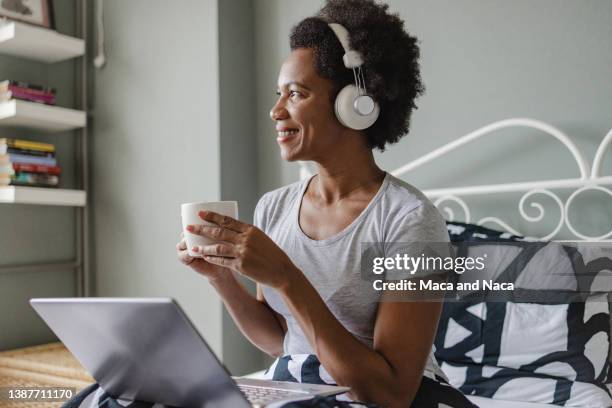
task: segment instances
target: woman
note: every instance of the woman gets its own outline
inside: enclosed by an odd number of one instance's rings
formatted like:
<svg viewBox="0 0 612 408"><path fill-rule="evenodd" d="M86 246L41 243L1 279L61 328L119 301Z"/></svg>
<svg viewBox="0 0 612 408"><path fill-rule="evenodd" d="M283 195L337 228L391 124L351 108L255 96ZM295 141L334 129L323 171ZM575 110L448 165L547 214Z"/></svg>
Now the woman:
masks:
<svg viewBox="0 0 612 408"><path fill-rule="evenodd" d="M256 208L254 226L210 212L202 212L199 216L217 226L192 225L187 228L190 232L218 239L221 243L194 248L204 259L190 257L183 239L177 246L179 260L209 279L240 329L257 347L272 356L281 357L268 372L276 379L289 379L323 381L351 387L351 398L388 407L428 406L472 407L461 394L446 384L432 354L432 345L442 305L438 302L380 302L380 293L360 291L360 247L363 242L448 242L444 221L433 205L416 189L380 169L375 162L372 148L383 149L406 133L415 98L422 92L418 62L419 52L415 38L403 31L403 23L398 17L387 13L387 7L368 0L329 0L316 17L304 19L293 30L290 38L291 52L281 68L278 80L278 100L269 113L276 125L277 140L282 158L288 161L305 160L316 162L317 174L313 177L268 193L262 197ZM371 127L358 131L344 126L335 115L334 102L339 91L356 80L343 61L345 50L329 23L340 23L350 34L350 47L361 54L366 89L380 107L380 115ZM257 281L257 297L251 296L238 281L231 270ZM288 360L299 365L298 374L286 378Z"/></svg>

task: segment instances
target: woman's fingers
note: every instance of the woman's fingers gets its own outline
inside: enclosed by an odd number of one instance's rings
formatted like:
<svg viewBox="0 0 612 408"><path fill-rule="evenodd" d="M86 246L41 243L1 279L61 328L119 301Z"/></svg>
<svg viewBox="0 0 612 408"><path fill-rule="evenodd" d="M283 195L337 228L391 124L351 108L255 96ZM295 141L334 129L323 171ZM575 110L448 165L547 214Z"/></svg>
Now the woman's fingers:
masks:
<svg viewBox="0 0 612 408"><path fill-rule="evenodd" d="M177 242L176 248L178 252L178 257L181 263L185 264L186 265L190 265L196 258L193 257L188 254L186 242L183 238L178 244Z"/></svg>
<svg viewBox="0 0 612 408"><path fill-rule="evenodd" d="M192 257L189 255L187 250L181 250L178 254L179 261L186 265L190 265L196 258Z"/></svg>
<svg viewBox="0 0 612 408"><path fill-rule="evenodd" d="M231 258L219 256L215 256L207 255L208 256L204 256L204 260L212 264L224 267L231 269L235 269L235 265L237 261L236 258Z"/></svg>
<svg viewBox="0 0 612 408"><path fill-rule="evenodd" d="M199 211L198 216L202 219L213 223L219 225L219 226L239 233L242 232L246 232L250 226L235 219L231 217L223 215L210 211Z"/></svg>
<svg viewBox="0 0 612 408"><path fill-rule="evenodd" d="M237 243L239 236L237 232L230 229L225 228L217 226L197 225L188 225L186 229L193 234L199 235L219 241L224 241L233 243Z"/></svg>
<svg viewBox="0 0 612 408"><path fill-rule="evenodd" d="M232 257L230 258L236 257L235 246L222 243L217 244L206 245L200 246L196 246L193 248L193 252L196 252L205 256L226 257Z"/></svg>
<svg viewBox="0 0 612 408"><path fill-rule="evenodd" d="M176 246L176 249L180 251L188 249L187 248L185 240L181 240Z"/></svg>

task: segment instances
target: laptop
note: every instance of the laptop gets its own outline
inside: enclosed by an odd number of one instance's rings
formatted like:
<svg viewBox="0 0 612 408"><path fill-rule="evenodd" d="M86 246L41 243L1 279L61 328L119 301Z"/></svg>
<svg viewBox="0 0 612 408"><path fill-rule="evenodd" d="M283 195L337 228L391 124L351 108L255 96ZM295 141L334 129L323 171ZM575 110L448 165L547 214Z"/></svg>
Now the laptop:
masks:
<svg viewBox="0 0 612 408"><path fill-rule="evenodd" d="M308 399L318 396L330 396L350 391L347 387L297 383L231 377L177 303L171 298L41 298L30 300L31 305L57 336L108 394L116 398L161 403L172 406L188 408L216 408L279 407L289 402Z"/></svg>

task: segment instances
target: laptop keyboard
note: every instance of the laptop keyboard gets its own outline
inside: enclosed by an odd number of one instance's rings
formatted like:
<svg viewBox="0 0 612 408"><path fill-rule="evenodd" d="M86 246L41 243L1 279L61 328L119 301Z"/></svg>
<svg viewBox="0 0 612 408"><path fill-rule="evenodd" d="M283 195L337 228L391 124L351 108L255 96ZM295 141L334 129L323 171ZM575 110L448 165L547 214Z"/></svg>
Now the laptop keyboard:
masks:
<svg viewBox="0 0 612 408"><path fill-rule="evenodd" d="M297 391L293 391L271 388L258 387L243 385L237 385L249 402L255 406L263 406L268 403L281 400L287 398L306 395L308 393Z"/></svg>

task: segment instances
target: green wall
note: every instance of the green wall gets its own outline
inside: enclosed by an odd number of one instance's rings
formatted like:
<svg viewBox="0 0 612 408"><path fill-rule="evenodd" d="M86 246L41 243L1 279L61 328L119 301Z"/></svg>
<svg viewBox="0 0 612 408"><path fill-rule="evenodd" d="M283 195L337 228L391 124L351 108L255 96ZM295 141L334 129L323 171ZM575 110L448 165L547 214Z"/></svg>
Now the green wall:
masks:
<svg viewBox="0 0 612 408"><path fill-rule="evenodd" d="M420 39L422 75L427 93L418 100L419 109L414 112L410 134L376 158L383 169L392 170L486 124L512 117L529 117L547 122L566 132L579 147L588 161L592 161L596 148L612 125L612 82L610 76L612 49L609 44L612 33L609 17L612 13L612 2L604 0L571 1L567 0L460 0L389 0L391 12L397 12L405 21L406 28ZM502 131L409 174L404 179L422 189L579 176L576 167L568 152L551 137L543 137L531 130L517 129L510 131ZM259 188L262 193L298 179L298 166L281 162L273 135L274 127L267 114L275 99L273 91L280 65L289 51L288 34L291 27L303 18L317 11L323 1L259 0L255 3L255 29L257 80L257 123L259 150ZM499 215L527 233L539 234L551 231L559 216L551 201L541 200L549 210L547 219L533 227L520 218L517 208L519 195L471 199L474 216ZM586 232L600 234L612 229L612 207L602 194L584 195L571 219ZM609 153L603 174L612 174L612 160ZM567 230L559 238L568 237Z"/></svg>
<svg viewBox="0 0 612 408"><path fill-rule="evenodd" d="M219 89L221 176L221 198L225 200L238 200L240 219L250 223L258 197L257 178L257 140L253 127L255 120L253 105L255 97L255 73L253 69L244 69L253 66L255 55L253 35L253 4L251 0L219 1L218 19L219 29ZM264 365L264 355L241 334L228 312L224 308L223 315L223 349L224 363L234 375L246 374L261 369ZM247 279L241 280L255 295L255 284Z"/></svg>
<svg viewBox="0 0 612 408"><path fill-rule="evenodd" d="M92 101L94 109L92 153L93 216L96 287L98 296L168 296L176 298L214 350L221 355L222 321L221 302L205 279L181 264L177 259L175 249L181 231L180 204L187 202L220 200L218 80L217 0L174 2L172 8L167 1L136 0L132 1L109 0L104 2L107 66L94 72Z"/></svg>

